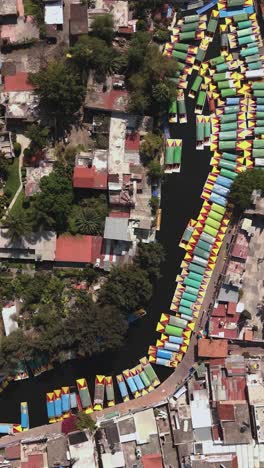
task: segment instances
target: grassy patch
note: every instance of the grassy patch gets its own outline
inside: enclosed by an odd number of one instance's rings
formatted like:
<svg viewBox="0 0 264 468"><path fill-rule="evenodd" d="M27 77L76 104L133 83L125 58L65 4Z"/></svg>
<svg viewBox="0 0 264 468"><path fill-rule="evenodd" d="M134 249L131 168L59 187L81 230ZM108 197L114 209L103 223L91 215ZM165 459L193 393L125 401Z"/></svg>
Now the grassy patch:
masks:
<svg viewBox="0 0 264 468"><path fill-rule="evenodd" d="M24 195L24 190L22 189L17 198L15 203L10 211L10 213L15 214L18 212L20 212L22 209L22 205L24 200L25 194Z"/></svg>
<svg viewBox="0 0 264 468"><path fill-rule="evenodd" d="M20 183L19 178L19 158L15 158L12 164L9 166L8 171L8 177L6 183L5 190L9 190L12 194L12 198L10 197L11 201L19 187Z"/></svg>

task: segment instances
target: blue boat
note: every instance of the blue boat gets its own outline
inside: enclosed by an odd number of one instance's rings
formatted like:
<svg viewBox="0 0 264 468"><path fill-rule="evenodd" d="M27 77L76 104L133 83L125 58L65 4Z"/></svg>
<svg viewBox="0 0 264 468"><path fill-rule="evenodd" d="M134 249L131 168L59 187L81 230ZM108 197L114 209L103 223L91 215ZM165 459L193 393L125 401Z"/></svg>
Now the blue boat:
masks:
<svg viewBox="0 0 264 468"><path fill-rule="evenodd" d="M46 394L46 405L49 422L52 423L56 421L55 414L55 402L54 404L55 397L54 392L50 392Z"/></svg>
<svg viewBox="0 0 264 468"><path fill-rule="evenodd" d="M20 406L21 414L21 426L23 430L28 430L29 428L29 419L28 410L28 406L27 402L21 402Z"/></svg>

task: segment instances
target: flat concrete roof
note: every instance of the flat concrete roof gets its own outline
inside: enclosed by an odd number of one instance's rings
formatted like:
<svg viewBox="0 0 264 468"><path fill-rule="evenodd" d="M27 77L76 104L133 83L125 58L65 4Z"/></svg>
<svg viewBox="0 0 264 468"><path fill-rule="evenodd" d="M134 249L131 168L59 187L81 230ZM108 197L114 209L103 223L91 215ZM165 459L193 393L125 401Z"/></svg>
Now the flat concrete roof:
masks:
<svg viewBox="0 0 264 468"><path fill-rule="evenodd" d="M134 414L134 418L137 436L137 443L140 444L144 444L148 442L150 438L150 434L151 435L157 434L157 427L153 409L152 408L144 411L138 412Z"/></svg>
<svg viewBox="0 0 264 468"><path fill-rule="evenodd" d="M1 0L0 5L0 16L16 15L17 13L17 9L16 0Z"/></svg>

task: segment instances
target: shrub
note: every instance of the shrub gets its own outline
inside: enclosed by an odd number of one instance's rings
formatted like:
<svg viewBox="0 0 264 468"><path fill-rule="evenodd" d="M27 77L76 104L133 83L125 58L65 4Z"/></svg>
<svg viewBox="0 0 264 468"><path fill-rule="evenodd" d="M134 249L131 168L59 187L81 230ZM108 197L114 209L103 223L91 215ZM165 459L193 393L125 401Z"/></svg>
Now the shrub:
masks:
<svg viewBox="0 0 264 468"><path fill-rule="evenodd" d="M150 206L152 210L152 214L155 214L159 206L159 198L157 197L152 196L150 200L149 201L149 206Z"/></svg>
<svg viewBox="0 0 264 468"><path fill-rule="evenodd" d="M15 157L19 157L21 153L21 144L18 142L14 142L13 146Z"/></svg>

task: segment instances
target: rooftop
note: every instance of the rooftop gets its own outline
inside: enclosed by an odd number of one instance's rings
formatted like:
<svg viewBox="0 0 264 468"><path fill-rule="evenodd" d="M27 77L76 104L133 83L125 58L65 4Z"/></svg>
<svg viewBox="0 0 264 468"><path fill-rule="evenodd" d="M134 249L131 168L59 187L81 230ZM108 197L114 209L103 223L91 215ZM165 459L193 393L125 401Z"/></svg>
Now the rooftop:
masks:
<svg viewBox="0 0 264 468"><path fill-rule="evenodd" d="M249 444L252 440L250 423L249 414L248 404L246 403L235 403L234 408L234 421L225 421L221 423L223 434L223 440L225 444Z"/></svg>
<svg viewBox="0 0 264 468"><path fill-rule="evenodd" d="M13 119L22 119L30 121L36 120L37 116L37 112L38 104L39 100L35 93L31 91L19 91L17 92L9 92L1 93L1 104L5 106L6 110L6 118Z"/></svg>
<svg viewBox="0 0 264 468"><path fill-rule="evenodd" d="M73 184L75 188L85 188L107 190L107 168L108 150L103 150L97 149L93 151L81 152L76 156L76 165L74 169Z"/></svg>
<svg viewBox="0 0 264 468"><path fill-rule="evenodd" d="M225 361L221 364L214 364L213 359L210 363L210 379L212 391L212 401L230 401L228 402L237 401L246 401L246 381L244 376L240 375L236 375L228 374L226 367Z"/></svg>
<svg viewBox="0 0 264 468"><path fill-rule="evenodd" d="M71 4L70 7L70 34L73 35L88 34L88 22L87 5L85 4L77 3L75 4Z"/></svg>
<svg viewBox="0 0 264 468"><path fill-rule="evenodd" d="M33 85L28 81L28 73L24 72L18 72L14 75L5 76L4 83L4 89L6 92L15 91L30 91L34 89Z"/></svg>
<svg viewBox="0 0 264 468"><path fill-rule="evenodd" d="M0 16L16 15L17 13L17 11L16 0L1 0L0 5Z"/></svg>
<svg viewBox="0 0 264 468"><path fill-rule="evenodd" d="M63 23L63 7L62 0L58 0L60 1L56 1L51 4L45 4L45 22L47 25L51 25L55 24L58 25L62 25Z"/></svg>
<svg viewBox="0 0 264 468"><path fill-rule="evenodd" d="M63 435L62 435L55 438L55 437L47 441L47 448L48 466L51 468L61 466L66 467L70 466L70 462L67 458L67 441L65 436Z"/></svg>
<svg viewBox="0 0 264 468"><path fill-rule="evenodd" d="M159 454L152 454L148 455L143 455L142 459L141 457L141 461L142 463L144 468L163 468L162 456Z"/></svg>
<svg viewBox="0 0 264 468"><path fill-rule="evenodd" d="M107 172L101 171L97 171L95 167L87 168L89 167L75 167L73 177L73 184L74 188L84 188L88 189L107 190L107 178L108 180Z"/></svg>
<svg viewBox="0 0 264 468"><path fill-rule="evenodd" d="M107 239L115 240L124 241L130 242L131 240L130 233L128 227L128 218L124 218L106 217L105 223L104 238Z"/></svg>
<svg viewBox="0 0 264 468"><path fill-rule="evenodd" d="M1 31L0 36L5 43L18 44L23 43L26 41L34 39L39 39L39 29L33 17L31 15L26 17L18 17L16 24L5 24L1 26Z"/></svg>
<svg viewBox="0 0 264 468"><path fill-rule="evenodd" d="M202 339L198 340L198 356L200 357L204 357L217 358L226 357L228 354L228 344L227 340L215 340L205 339Z"/></svg>
<svg viewBox="0 0 264 468"><path fill-rule="evenodd" d="M138 412L134 414L134 419L137 437L137 443L140 444L144 444L148 442L151 435L156 434L157 434L157 427L153 409L152 408Z"/></svg>
<svg viewBox="0 0 264 468"><path fill-rule="evenodd" d="M7 229L0 229L0 259L9 258L30 260L37 261L54 261L55 256L56 240L56 233L51 231L44 231L37 233L32 233L31 235L24 237L19 240L12 242L7 236Z"/></svg>
<svg viewBox="0 0 264 468"><path fill-rule="evenodd" d="M234 339L238 338L239 332L238 324L240 317L239 312L234 314L236 315L214 316L210 318L209 327L209 334L211 337L215 337L229 339Z"/></svg>
<svg viewBox="0 0 264 468"><path fill-rule="evenodd" d="M238 258L242 260L246 260L248 255L249 248L249 244L246 236L244 233L240 232L237 236L232 252L232 256L236 258Z"/></svg>
<svg viewBox="0 0 264 468"><path fill-rule="evenodd" d="M126 112L128 99L128 94L126 90L122 90L110 89L104 92L101 86L93 85L94 86L88 85L85 103L85 106L88 108L109 111L119 111Z"/></svg>
<svg viewBox="0 0 264 468"><path fill-rule="evenodd" d="M239 300L239 298L238 289L229 285L226 285L224 283L220 290L220 292L218 298L218 302L236 302L236 304Z"/></svg>
<svg viewBox="0 0 264 468"><path fill-rule="evenodd" d="M82 236L78 236L62 235L57 238L56 247L55 262L76 263L89 263L94 264L100 257L103 239L99 236L90 236L86 235Z"/></svg>
<svg viewBox="0 0 264 468"><path fill-rule="evenodd" d="M208 398L206 399L197 399L190 401L191 415L193 429L207 428L212 426L211 412L210 407L209 400Z"/></svg>
<svg viewBox="0 0 264 468"><path fill-rule="evenodd" d="M84 440L81 442L77 442L76 444L72 443L71 442L69 448L71 459L78 460L77 464L78 468L96 468L97 464L95 462L95 449L93 439L89 435L87 431L85 431L86 436L86 440Z"/></svg>
<svg viewBox="0 0 264 468"><path fill-rule="evenodd" d="M113 14L114 26L116 30L120 27L127 27L128 25L128 3L121 0L96 0L96 9L100 10L105 10L105 12ZM89 10L89 14L93 14L93 10Z"/></svg>

